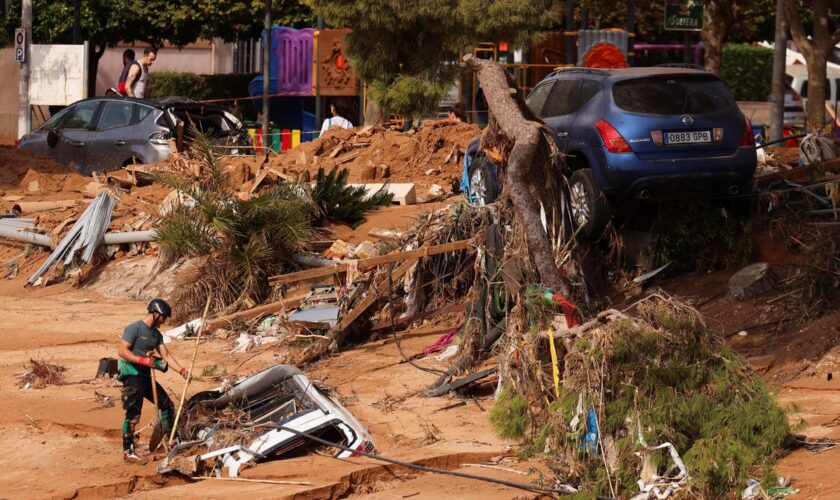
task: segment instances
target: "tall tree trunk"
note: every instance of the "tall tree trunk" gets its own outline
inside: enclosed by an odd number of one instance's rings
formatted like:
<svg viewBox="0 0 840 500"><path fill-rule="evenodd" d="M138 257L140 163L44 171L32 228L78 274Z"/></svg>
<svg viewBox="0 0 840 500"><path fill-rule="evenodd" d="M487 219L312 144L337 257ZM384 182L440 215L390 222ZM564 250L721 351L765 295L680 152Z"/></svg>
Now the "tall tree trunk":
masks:
<svg viewBox="0 0 840 500"><path fill-rule="evenodd" d="M827 55L824 51L815 50L810 58L806 58L806 63L808 75L807 90L807 99L805 110L808 132L815 132L823 129L826 123L826 110L825 106L826 90L825 82L827 73Z"/></svg>
<svg viewBox="0 0 840 500"><path fill-rule="evenodd" d="M707 3L704 12L704 24L700 35L704 45L704 65L707 71L719 76L721 71L722 48L728 29L728 14L731 15L731 10L732 6L729 2L722 0L712 0Z"/></svg>
<svg viewBox="0 0 840 500"><path fill-rule="evenodd" d="M810 39L805 31L796 0L784 0L785 14L790 28L791 36L805 59L808 75L807 101L805 110L808 132L816 132L824 128L826 111L825 106L825 83L827 71L826 66L828 55L836 43L840 43L840 27L832 34L828 28L829 18L828 0L813 0L810 5L813 16L813 32Z"/></svg>
<svg viewBox="0 0 840 500"><path fill-rule="evenodd" d="M783 138L784 107L785 93L785 72L788 24L784 12L784 0L776 0L777 7L776 12L772 90L771 95L772 109L770 123L769 141L776 141Z"/></svg>
<svg viewBox="0 0 840 500"><path fill-rule="evenodd" d="M540 122L529 119L521 92L517 91L502 66L494 62L478 59L469 55L464 58L468 67L477 71L477 77L484 92L490 113L504 137L513 144L504 171L505 181L518 221L522 226L530 253L541 281L545 285L568 296L569 289L554 261L551 244L540 218L540 197L541 187L536 184L545 177L534 170L535 166L545 164L546 160L538 157L541 142L550 136ZM546 212L551 211L547 205Z"/></svg>

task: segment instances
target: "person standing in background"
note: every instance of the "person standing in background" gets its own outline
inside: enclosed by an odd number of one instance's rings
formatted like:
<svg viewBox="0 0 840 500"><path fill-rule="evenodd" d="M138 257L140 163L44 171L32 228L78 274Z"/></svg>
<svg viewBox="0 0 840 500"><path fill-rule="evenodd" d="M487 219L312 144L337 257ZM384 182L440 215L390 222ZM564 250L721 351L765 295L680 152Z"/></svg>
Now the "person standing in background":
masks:
<svg viewBox="0 0 840 500"><path fill-rule="evenodd" d="M139 61L139 65L131 65L126 81L126 87L127 95L131 97L144 98L151 96L151 80L149 76L149 67L155 62L156 58L157 50L151 47L147 47L144 51L144 57Z"/></svg>
<svg viewBox="0 0 840 500"><path fill-rule="evenodd" d="M123 63L123 68L118 81L118 92L122 95L127 95L126 84L129 71L134 65L139 66L139 62L135 60L135 52L131 49L126 49L123 53L122 57Z"/></svg>
<svg viewBox="0 0 840 500"><path fill-rule="evenodd" d="M321 130L321 134L325 133L328 130L333 127L350 128L354 128L351 122L340 115L335 105L336 104L330 104L330 112L332 116L323 122Z"/></svg>

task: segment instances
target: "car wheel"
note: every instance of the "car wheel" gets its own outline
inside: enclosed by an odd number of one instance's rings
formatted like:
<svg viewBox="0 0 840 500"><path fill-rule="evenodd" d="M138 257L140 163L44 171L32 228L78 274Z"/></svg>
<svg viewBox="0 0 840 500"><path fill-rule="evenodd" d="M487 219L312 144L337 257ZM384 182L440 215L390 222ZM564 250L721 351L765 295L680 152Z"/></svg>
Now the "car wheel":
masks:
<svg viewBox="0 0 840 500"><path fill-rule="evenodd" d="M586 168L573 172L569 181L569 186L572 218L579 238L586 240L595 240L601 235L609 221L610 215L610 209L608 200L597 184L592 169Z"/></svg>
<svg viewBox="0 0 840 500"><path fill-rule="evenodd" d="M473 204L477 206L483 206L492 203L497 199L499 192L498 180L495 167L486 157L482 156L475 159L469 169L469 194Z"/></svg>

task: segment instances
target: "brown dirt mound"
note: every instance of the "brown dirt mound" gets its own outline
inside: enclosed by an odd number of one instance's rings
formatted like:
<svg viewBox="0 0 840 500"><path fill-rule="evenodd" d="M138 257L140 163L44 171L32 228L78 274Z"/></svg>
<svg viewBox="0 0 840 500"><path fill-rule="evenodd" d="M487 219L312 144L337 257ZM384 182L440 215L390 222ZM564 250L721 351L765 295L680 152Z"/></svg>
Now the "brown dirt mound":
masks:
<svg viewBox="0 0 840 500"><path fill-rule="evenodd" d="M352 129L332 129L318 139L302 144L296 148L269 158L269 167L281 173L294 177L306 170L313 179L320 166L327 171L335 167L346 168L349 172L349 181L354 183L369 182L415 182L417 194L423 196L432 184L439 184L447 192L451 191L453 180L460 179L463 154L468 144L480 131L476 125L446 121L425 122L417 131L403 132L389 130L379 127L367 127ZM262 160L258 158L243 158L231 160L234 165L241 165L241 169L249 168L253 173Z"/></svg>
<svg viewBox="0 0 840 500"><path fill-rule="evenodd" d="M30 183L42 180L41 176L74 175L71 170L49 158L34 155L28 152L22 151L12 146L0 146L0 191L10 189L16 189L20 187L27 189ZM33 187L35 191L47 189L54 184Z"/></svg>

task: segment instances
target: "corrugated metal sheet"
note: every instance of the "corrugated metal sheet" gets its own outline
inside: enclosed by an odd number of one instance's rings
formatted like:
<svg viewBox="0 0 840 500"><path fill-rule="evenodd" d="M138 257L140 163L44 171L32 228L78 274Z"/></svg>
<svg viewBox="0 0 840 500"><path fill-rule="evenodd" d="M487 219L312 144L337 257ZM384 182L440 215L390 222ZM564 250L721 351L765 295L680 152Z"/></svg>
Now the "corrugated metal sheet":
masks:
<svg viewBox="0 0 840 500"><path fill-rule="evenodd" d="M105 233L109 226L113 209L117 202L106 193L102 192L93 200L67 234L44 263L28 280L26 284L33 284L58 261L64 259L64 266L69 265L78 255L78 250L82 251L81 259L85 262L89 262L95 251L102 241Z"/></svg>
<svg viewBox="0 0 840 500"><path fill-rule="evenodd" d="M579 32L577 59L579 64L583 61L586 54L589 49L596 44L604 42L612 44L621 50L626 60L627 56L628 38L628 32L621 30L580 30Z"/></svg>

